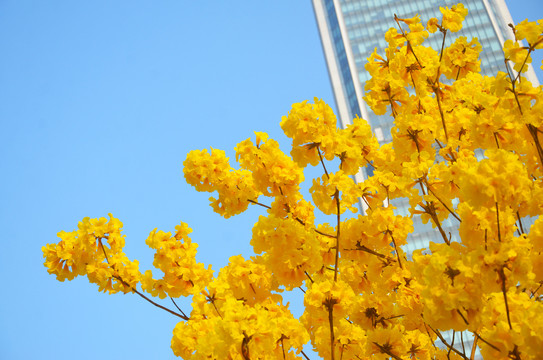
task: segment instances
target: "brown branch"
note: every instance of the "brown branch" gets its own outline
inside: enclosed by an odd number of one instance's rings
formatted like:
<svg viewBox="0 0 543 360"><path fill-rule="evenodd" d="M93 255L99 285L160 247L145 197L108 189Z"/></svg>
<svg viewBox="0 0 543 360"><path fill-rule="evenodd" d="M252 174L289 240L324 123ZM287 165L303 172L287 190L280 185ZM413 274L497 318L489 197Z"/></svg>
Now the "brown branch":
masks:
<svg viewBox="0 0 543 360"><path fill-rule="evenodd" d="M394 119L396 119L397 113L394 106L394 103L391 96L390 86L388 83L384 90L386 92L391 108L391 112Z"/></svg>
<svg viewBox="0 0 543 360"><path fill-rule="evenodd" d="M525 65L526 65L528 58L529 60L530 55L536 48L541 42L541 40L539 40L528 48L528 52L523 62L519 71L518 72L516 78L515 76L515 81L518 81L520 78L520 76Z"/></svg>
<svg viewBox="0 0 543 360"><path fill-rule="evenodd" d="M215 299L213 294L213 297L209 296L207 298L208 301L211 302L215 310L221 319L223 318L223 317L219 311L215 303Z"/></svg>
<svg viewBox="0 0 543 360"><path fill-rule="evenodd" d="M535 291L531 291L530 299L533 298L534 294L535 296L539 290L543 285L543 282L540 282L539 286L537 287Z"/></svg>
<svg viewBox="0 0 543 360"><path fill-rule="evenodd" d="M469 323L465 317L461 312L459 309L456 309L457 312L461 317L467 326L468 324L469 326Z"/></svg>
<svg viewBox="0 0 543 360"><path fill-rule="evenodd" d="M479 339L479 338L476 334L474 337L474 341L473 343L471 352L470 356L470 360L474 360L475 355L477 348L477 343Z"/></svg>
<svg viewBox="0 0 543 360"><path fill-rule="evenodd" d="M331 235L323 232L315 228L312 228L315 232L323 236L324 236L336 239L335 238L337 237L335 235ZM306 225L305 222L297 217L295 217L294 220L295 220L304 226Z"/></svg>
<svg viewBox="0 0 543 360"><path fill-rule="evenodd" d="M424 67L414 52L413 48L410 42L407 38L407 36L404 31L399 22L400 18L399 19L395 13L394 15L394 19L396 22L402 34L406 41L408 50L410 50L414 57L417 62L421 68L425 68Z"/></svg>
<svg viewBox="0 0 543 360"><path fill-rule="evenodd" d="M371 211L372 209L372 208L367 200L365 196L361 196L361 197L364 202L368 207Z"/></svg>
<svg viewBox="0 0 543 360"><path fill-rule="evenodd" d="M247 201L253 204L258 205L264 207L268 209L271 209L271 207L269 206L258 202L250 199L247 200Z"/></svg>
<svg viewBox="0 0 543 360"><path fill-rule="evenodd" d="M176 303L172 297L170 297L171 300L175 306L179 311L182 315L188 318L186 315L180 308Z"/></svg>
<svg viewBox="0 0 543 360"><path fill-rule="evenodd" d="M499 203L495 202L496 215L497 219L497 227L498 237L498 241L501 242L500 222L499 213L498 204Z"/></svg>
<svg viewBox="0 0 543 360"><path fill-rule="evenodd" d="M475 336L486 344L494 349L499 352L501 352L501 350L497 347L486 340L479 335L478 333L474 332Z"/></svg>
<svg viewBox="0 0 543 360"><path fill-rule="evenodd" d="M512 326L510 317L510 313L509 309L507 296L506 281L506 277L504 271L504 266L503 266L498 270L498 274L500 278L501 282L501 289L503 294L506 311L506 312L508 323L510 330L512 330Z"/></svg>
<svg viewBox="0 0 543 360"><path fill-rule="evenodd" d="M444 241L447 245L450 245L450 241L447 237L441 225L434 206L433 202L426 202L426 205L419 204L431 218L436 226L437 226L440 233Z"/></svg>
<svg viewBox="0 0 543 360"><path fill-rule="evenodd" d="M359 251L363 251L376 256L380 258L385 259L388 261L392 260L391 259L390 257L373 250L369 248L364 245L357 244L357 247L354 249L345 249L354 251L358 250Z"/></svg>
<svg viewBox="0 0 543 360"><path fill-rule="evenodd" d="M445 29L440 26L440 30L443 34L442 44L441 46L439 62L441 63L443 54L444 53L445 41L447 33L447 29Z"/></svg>
<svg viewBox="0 0 543 360"><path fill-rule="evenodd" d="M330 307L329 310L329 320L330 330L331 346L331 350L330 348L331 354L331 359L333 360L335 359L334 348L335 337L334 335L333 316L333 307Z"/></svg>
<svg viewBox="0 0 543 360"><path fill-rule="evenodd" d="M540 142L539 141L538 134L539 130L534 126L530 124L525 125L527 126L528 130L532 137L538 153L540 161L540 166L543 166L543 149Z"/></svg>
<svg viewBox="0 0 543 360"><path fill-rule="evenodd" d="M313 228L313 231L323 236L329 237L332 238L336 238L336 236L324 233L315 228ZM247 201L256 205L258 205L264 207L268 209L271 209L271 207L267 205L263 204L253 200L248 199ZM297 217L294 217L296 218L292 218L304 226L306 225L304 221Z"/></svg>
<svg viewBox="0 0 543 360"><path fill-rule="evenodd" d="M463 336L463 332L460 332L460 334L462 349L462 350L465 355L465 348Z"/></svg>
<svg viewBox="0 0 543 360"><path fill-rule="evenodd" d="M427 188L430 193L447 209L451 215L455 218L460 222L462 222L461 220L456 213L455 213L439 198L431 188L426 178L424 181Z"/></svg>
<svg viewBox="0 0 543 360"><path fill-rule="evenodd" d="M324 236L332 238L336 238L336 236L324 233L320 231L315 228L314 231L319 234Z"/></svg>
<svg viewBox="0 0 543 360"><path fill-rule="evenodd" d="M321 154L319 146L315 147L317 148L318 156L319 154L320 161L323 167L325 173L328 179L330 178L329 174L324 163L323 158Z"/></svg>
<svg viewBox="0 0 543 360"><path fill-rule="evenodd" d="M403 269L403 267L400 258L397 246L394 238L391 231L389 230L387 230L392 240L397 257L400 268Z"/></svg>
<svg viewBox="0 0 543 360"><path fill-rule="evenodd" d="M433 91L436 96L436 98L438 105L438 107L445 135L446 140L448 143L448 136L447 129L444 117L444 113L442 109L439 92L439 87L434 84L432 86ZM439 84L439 81L436 82Z"/></svg>
<svg viewBox="0 0 543 360"><path fill-rule="evenodd" d="M519 101L517 92L516 91L516 83L517 79L520 74L520 71L517 76L513 79L511 72L507 63L508 61L509 60L505 59L505 64L507 71L509 77L511 81L511 89L510 89L513 93L518 107L521 115L523 115L523 112Z"/></svg>
<svg viewBox="0 0 543 360"><path fill-rule="evenodd" d="M337 300L333 299L330 294L330 296L323 304L328 310L328 315L330 331L330 343L331 349L330 347L331 355L331 360L335 360L335 356L334 349L335 338L333 320L333 307L337 302Z"/></svg>
<svg viewBox="0 0 543 360"><path fill-rule="evenodd" d="M525 233L521 219L519 213L519 211L516 212L520 228L522 234L526 234Z"/></svg>
<svg viewBox="0 0 543 360"><path fill-rule="evenodd" d="M153 305L166 311L185 320L190 320L188 319L190 318L185 315L179 314L153 301L141 293L135 288L126 282L119 276L113 276L113 277L127 287L128 287L134 292L147 301ZM107 263L109 264L109 262L107 254L101 240L103 239L99 238L98 241L101 247L105 257ZM116 271L114 267L112 266L113 270Z"/></svg>
<svg viewBox="0 0 543 360"><path fill-rule="evenodd" d="M447 355L448 360L450 358L450 354L452 349L452 346L454 346L455 337L455 333L456 333L454 329L453 332L451 342L451 348L449 348Z"/></svg>
<svg viewBox="0 0 543 360"><path fill-rule="evenodd" d="M308 278L311 282L312 283L314 283L314 281L311 277L307 272L307 271L304 270L304 273Z"/></svg>
<svg viewBox="0 0 543 360"><path fill-rule="evenodd" d="M499 140L498 142L497 134L495 131L493 134L496 144L497 148L500 149Z"/></svg>
<svg viewBox="0 0 543 360"><path fill-rule="evenodd" d="M449 344L448 344L439 331L434 329L429 325L428 325L433 332L437 335L444 345L445 345L450 349L466 360L470 360L464 354Z"/></svg>
<svg viewBox="0 0 543 360"><path fill-rule="evenodd" d="M429 324L428 326L424 321L425 329L426 331L428 336L431 341L432 344L435 350L436 349L437 351L437 346L436 346L434 341L428 330L428 328Z"/></svg>
<svg viewBox="0 0 543 360"><path fill-rule="evenodd" d="M334 195L336 202L337 218L336 239L336 246L335 261L334 282L337 281L338 271L339 256L340 246L340 223L341 225L340 216L340 206L339 191L336 186L336 190Z"/></svg>
<svg viewBox="0 0 543 360"><path fill-rule="evenodd" d="M250 360L249 352L249 348L248 344L252 337L253 336L247 336L247 334L243 330L244 337L242 341L241 348L241 355L242 355L244 360Z"/></svg>
<svg viewBox="0 0 543 360"><path fill-rule="evenodd" d="M373 342L379 349L381 353L384 353L396 360L402 360L400 357L393 353L385 346L381 345L376 342Z"/></svg>
<svg viewBox="0 0 543 360"><path fill-rule="evenodd" d="M184 316L173 311L151 300L137 290L133 288L132 289L133 291L141 297L152 304L153 305L162 309L170 313L183 319L184 320L189 320L191 319L186 316ZM124 283L124 281L123 280L119 278L120 281ZM129 285L127 284L125 283L125 285Z"/></svg>

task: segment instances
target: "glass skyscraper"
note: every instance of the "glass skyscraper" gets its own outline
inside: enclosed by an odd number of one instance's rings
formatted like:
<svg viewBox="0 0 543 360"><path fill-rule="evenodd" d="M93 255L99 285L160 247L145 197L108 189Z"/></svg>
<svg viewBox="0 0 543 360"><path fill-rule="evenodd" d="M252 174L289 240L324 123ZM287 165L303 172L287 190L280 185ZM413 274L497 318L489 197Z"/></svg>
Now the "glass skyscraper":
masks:
<svg viewBox="0 0 543 360"><path fill-rule="evenodd" d="M394 14L401 18L409 18L419 14L424 25L432 16L441 19L439 7L456 5L459 1L440 0L312 0L341 125L345 128L357 114L369 121L375 135L380 143L391 142L392 115L377 116L370 111L363 102L364 84L370 78L364 67L368 58L376 47L379 54L384 54L387 44L383 35L389 28L395 26ZM495 76L498 71L506 71L502 46L505 40L515 38L508 24L513 22L504 0L461 0L469 12L463 23L462 30L447 37L446 46L460 36L465 36L468 40L476 36L483 47L481 55L481 71L483 75ZM443 242L440 233L429 224L422 224L420 216L413 216L415 230L408 238L408 243L404 248L409 257L414 249L427 248L430 241ZM454 219L448 219L442 225L445 232L450 233L453 240L458 240L458 229ZM441 47L442 33L431 34L425 43L437 50ZM408 215L408 200L395 199L394 203L400 215ZM532 68L525 75L535 86L539 83ZM367 174L361 172L355 177L357 182L363 181ZM443 335L450 340L451 333ZM469 338L466 345L472 342Z"/></svg>
<svg viewBox="0 0 543 360"><path fill-rule="evenodd" d="M408 18L419 14L424 25L432 16L441 19L439 7L456 5L460 0L410 0L312 0L318 26L341 124L344 128L357 115L369 121L375 135L380 143L390 142L393 119L390 115L377 116L370 111L363 102L364 86L369 77L364 67L370 54L377 48L379 53L383 54L387 44L383 35L389 28L395 26L394 14L401 18ZM469 12L463 23L463 29L446 37L446 45L450 45L459 36L470 38L477 37L483 48L481 55L481 72L485 75L496 75L498 71L506 71L502 46L503 42L508 39L513 39L513 32L508 25L513 22L504 0L462 0ZM428 246L429 241L442 242L441 234L429 224L422 224L420 217L413 217L415 231L410 236L404 250L409 254L414 250ZM442 34L438 32L429 36L425 43L437 50L441 47ZM445 233L451 233L452 239L457 237L456 219L447 219L443 225ZM408 206L407 200L396 199L394 204L399 214L406 215ZM534 72L531 68L526 75L533 84L539 84ZM361 172L356 177L356 181L362 181L365 175Z"/></svg>

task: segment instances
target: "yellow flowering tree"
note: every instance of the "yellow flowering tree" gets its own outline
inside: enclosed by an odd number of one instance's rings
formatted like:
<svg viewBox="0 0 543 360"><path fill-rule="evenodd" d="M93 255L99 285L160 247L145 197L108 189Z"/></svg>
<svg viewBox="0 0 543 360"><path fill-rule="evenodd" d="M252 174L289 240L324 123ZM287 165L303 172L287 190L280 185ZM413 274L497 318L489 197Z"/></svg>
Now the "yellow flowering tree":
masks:
<svg viewBox="0 0 543 360"><path fill-rule="evenodd" d="M388 45L384 54L372 53L366 68L373 78L366 84L366 101L376 114L390 113L395 119L391 143L379 145L366 121L357 117L346 129L339 129L331 108L322 101L296 103L281 122L282 130L293 141L290 156L281 151L277 142L262 132L235 147L237 167L232 167L224 151L215 149L190 151L184 163L185 179L198 190L215 194L210 199L213 210L226 218L243 212L250 206L262 207L262 213L253 228L251 243L256 254L248 259L236 255L215 275L209 267L195 261L197 245L189 236L191 229L183 222L172 232L152 230L146 242L155 252L153 264L162 274L139 270L138 262L123 253L122 223L115 218L83 219L74 232L59 232L60 242L43 247L46 268L61 281L84 275L102 291L111 293L135 293L181 320L173 331L171 346L174 354L185 359L310 359L302 348L308 344L324 359L474 359L478 350L485 359L543 359L543 221L538 218L543 211L543 150L539 138L543 128L543 92L522 76L531 61L531 52L543 47L543 22L522 22L513 28L517 40L504 43L505 69L492 78L479 75L481 46L476 39L457 38L450 46L435 50L423 44L429 32L441 32L443 37L460 29L467 10L461 5L441 9L442 19L430 19L425 27L418 17L409 19L395 18L397 26L386 33ZM402 248L413 229L412 215L419 214L444 240L408 256ZM192 311L172 310L151 299L192 296ZM284 292L297 291L304 301L304 314L297 319L283 301ZM322 176L312 179L309 202L300 192L306 166L322 167ZM411 217L396 214L393 199L408 198ZM458 224L460 241L453 241L441 225L448 219ZM351 177L364 167L371 167L373 175L358 184ZM316 211L330 217L328 223L316 223ZM357 213L360 200L366 211L355 216L345 216L347 210ZM536 219L528 227L526 218Z"/></svg>

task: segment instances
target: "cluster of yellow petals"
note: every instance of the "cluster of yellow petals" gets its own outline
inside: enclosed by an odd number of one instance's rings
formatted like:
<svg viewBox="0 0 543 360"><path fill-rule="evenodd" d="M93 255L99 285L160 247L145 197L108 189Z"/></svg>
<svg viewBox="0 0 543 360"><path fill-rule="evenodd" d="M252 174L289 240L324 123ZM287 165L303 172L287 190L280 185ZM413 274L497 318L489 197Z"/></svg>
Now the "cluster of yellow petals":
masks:
<svg viewBox="0 0 543 360"><path fill-rule="evenodd" d="M153 264L164 276L155 280L150 269L141 275L137 261L130 261L122 251L125 242L118 219L84 219L74 233L59 232L60 242L43 247L46 268L61 281L83 275L109 293L144 291L157 298L193 296L190 314L167 310L182 318L173 331L172 351L184 359L303 359L307 344L323 359L473 359L479 351L485 359L543 359L543 220L543 147L539 139L543 130L543 91L521 76L529 65L532 52L543 47L543 22L523 22L513 28L517 40L504 43L506 67L493 78L479 75L481 46L477 40L460 37L442 49L432 49L424 44L429 32L458 32L468 11L462 4L442 9L442 19L430 19L424 27L420 18L395 18L396 26L385 34L388 45L384 54L372 53L366 67L372 78L366 84L365 100L375 113L394 117L390 144L379 144L367 122L357 117L347 128L339 129L332 109L320 99L296 103L281 121L281 128L292 141L290 156L280 150L278 142L259 132L235 146L237 167L232 167L224 151L215 149L190 151L184 163L184 178L199 191L212 193L211 207L226 219L256 205L263 212L253 227L251 242L256 255L248 259L236 255L214 276L211 270L195 260L197 245L188 236L191 230L182 222L173 234L154 230L145 242L156 251ZM429 223L440 240L410 254L404 251L420 222ZM282 296L303 295L304 311L297 319ZM309 164L321 168L320 174L305 182L304 170ZM372 175L358 182L352 178L365 168ZM303 199L307 189L312 200Z"/></svg>
<svg viewBox="0 0 543 360"><path fill-rule="evenodd" d="M188 235L192 230L184 223L176 226L176 231L175 235L161 231L153 230L146 241L147 246L156 251L154 258L153 265L157 269L161 270L164 275L163 279L153 279L151 270L147 270L142 277L142 289L147 292L162 299L168 296L174 298L190 295L199 291L200 287L207 285L211 279L213 274L210 268L206 269L203 263L197 263L195 259L198 245L192 242Z"/></svg>
<svg viewBox="0 0 543 360"><path fill-rule="evenodd" d="M87 275L89 281L98 285L100 291L106 291L110 294L120 292L126 293L131 292L133 287L140 281L141 275L138 269L138 261L130 261L122 251L124 246L125 240L123 235L121 235L122 223L110 214L110 220L103 218L96 219L84 218L78 225L78 230L70 232L59 231L58 236L61 240L57 243L44 246L42 250L46 259L45 264L50 274L55 274L58 281L71 280L78 276Z"/></svg>
<svg viewBox="0 0 543 360"><path fill-rule="evenodd" d="M462 27L462 23L468 13L468 9L465 8L463 4L459 3L459 4L451 6L451 8L446 7L444 8L440 7L440 10L443 16L442 23L442 27L453 32L458 32Z"/></svg>
<svg viewBox="0 0 543 360"><path fill-rule="evenodd" d="M236 148L236 158L241 167L251 172L255 186L264 196L275 196L292 194L296 194L300 183L304 180L303 171L294 161L280 150L278 142L272 139L268 139L268 135L257 131L256 136L256 145L249 139L238 144Z"/></svg>
<svg viewBox="0 0 543 360"><path fill-rule="evenodd" d="M219 213L227 218L233 215L238 214L244 211L248 208L248 200L258 197L259 193L255 186L251 172L243 169L240 170L231 168L224 151L215 149L211 149L211 154L205 149L191 151L184 162L184 171L186 182L193 186L199 191L214 192L218 192L218 198L210 197L211 205L215 212Z"/></svg>

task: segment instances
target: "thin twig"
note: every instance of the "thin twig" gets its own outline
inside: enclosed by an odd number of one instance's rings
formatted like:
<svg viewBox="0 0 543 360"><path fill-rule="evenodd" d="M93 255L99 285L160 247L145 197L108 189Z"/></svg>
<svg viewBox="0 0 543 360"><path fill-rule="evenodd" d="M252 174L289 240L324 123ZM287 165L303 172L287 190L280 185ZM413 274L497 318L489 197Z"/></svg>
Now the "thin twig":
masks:
<svg viewBox="0 0 543 360"><path fill-rule="evenodd" d="M516 212L518 220L520 227L521 233L524 234L525 234L525 233L521 219L519 213L519 211Z"/></svg>
<svg viewBox="0 0 543 360"><path fill-rule="evenodd" d="M247 201L256 205L258 205L264 207L268 209L271 209L271 207L269 206L258 202L250 199L247 200Z"/></svg>
<svg viewBox="0 0 543 360"><path fill-rule="evenodd" d="M543 282L541 282L538 287L537 287L535 291L531 291L530 299L533 298L534 294L535 296L539 290L543 285Z"/></svg>
<svg viewBox="0 0 543 360"><path fill-rule="evenodd" d="M443 54L444 53L445 41L447 33L447 29L440 27L440 31L443 33L443 37L441 49L440 54L439 62L441 63Z"/></svg>
<svg viewBox="0 0 543 360"><path fill-rule="evenodd" d="M506 277L504 271L504 266L503 266L499 269L498 273L501 281L501 289L503 294L506 311L506 312L508 323L510 330L512 330L512 326L511 322L509 309L507 296L506 281Z"/></svg>
<svg viewBox="0 0 543 360"><path fill-rule="evenodd" d="M499 203L495 202L496 215L497 219L497 227L498 237L498 241L501 242L500 222L499 213L498 204Z"/></svg>
<svg viewBox="0 0 543 360"><path fill-rule="evenodd" d="M326 300L325 305L328 309L328 313L330 333L330 342L331 360L335 360L334 346L335 340L334 328L333 313L333 307L335 303L335 300L330 296L331 297Z"/></svg>
<svg viewBox="0 0 543 360"><path fill-rule="evenodd" d="M117 279L127 287L130 287L133 292L134 292L147 301L153 305L162 309L170 313L183 319L184 320L188 320L190 319L186 316L177 313L153 301L141 293L136 289L126 282L119 276L113 276L113 278ZM100 245L102 249L107 263L109 264L109 262L108 257L102 242L100 237L100 239L98 239ZM115 270L113 267L112 268Z"/></svg>
<svg viewBox="0 0 543 360"><path fill-rule="evenodd" d="M471 352L470 356L470 360L474 360L475 355L477 348L477 343L479 339L479 338L476 334L474 337L474 341L473 343Z"/></svg>
<svg viewBox="0 0 543 360"><path fill-rule="evenodd" d="M394 359L397 360L402 360L400 357L393 353L387 348L386 347L381 345L376 342L373 342L373 344L377 346L379 348L380 352L388 355Z"/></svg>
<svg viewBox="0 0 543 360"><path fill-rule="evenodd" d="M311 277L307 272L307 271L304 270L304 273L308 278L311 282L312 283L314 283L314 281Z"/></svg>
<svg viewBox="0 0 543 360"><path fill-rule="evenodd" d="M319 154L320 161L323 167L325 173L328 179L330 178L329 174L324 163L323 158L321 154L319 146L315 147L317 148L318 156Z"/></svg>
<svg viewBox="0 0 543 360"><path fill-rule="evenodd" d="M439 338L443 343L445 345L450 349L462 357L463 359L468 360L468 358L461 352L449 344L448 344L439 331L434 329L429 325L428 325L432 331L434 331Z"/></svg>
<svg viewBox="0 0 543 360"><path fill-rule="evenodd" d="M431 188L429 185L428 181L426 179L425 184L427 188L438 201L448 210L450 214L460 222L462 222L462 221L458 216L458 215L451 210L435 193Z"/></svg>
<svg viewBox="0 0 543 360"><path fill-rule="evenodd" d="M436 346L434 341L428 330L428 325L425 323L424 322L425 328L425 329L429 338L430 339L433 346L437 351L437 346Z"/></svg>
<svg viewBox="0 0 543 360"><path fill-rule="evenodd" d="M397 245L391 231L389 230L387 230L392 240L394 246L398 261L400 268L403 269L403 267L400 258Z"/></svg>
<svg viewBox="0 0 543 360"><path fill-rule="evenodd" d="M479 335L478 333L474 332L474 333L478 339L479 339L491 347L499 352L501 352L501 350L497 347L486 340Z"/></svg>
<svg viewBox="0 0 543 360"><path fill-rule="evenodd" d="M455 330L453 330L452 338L451 343L451 348L449 348L447 355L448 360L450 357L450 353L452 349L452 346L454 346L455 336Z"/></svg>
<svg viewBox="0 0 543 360"><path fill-rule="evenodd" d="M457 312L461 317L467 326L468 324L469 326L469 323L465 317L464 316L459 309L456 309Z"/></svg>
<svg viewBox="0 0 543 360"><path fill-rule="evenodd" d="M175 306L180 312L183 315L188 318L186 315L180 308L176 303L172 297L170 297L171 300Z"/></svg>
<svg viewBox="0 0 543 360"><path fill-rule="evenodd" d="M325 233L315 228L313 228L313 231L323 236L329 237L332 238L336 238L336 236L328 234ZM263 204L253 200L248 199L247 201L256 205L258 205L264 207L268 209L271 209L271 207L267 205ZM302 225L304 226L306 225L304 221L297 217L293 218Z"/></svg>
<svg viewBox="0 0 543 360"><path fill-rule="evenodd" d="M354 249L344 249L346 250L359 251L363 251L376 256L380 258L385 259L388 261L392 260L391 259L390 257L380 253L367 247L364 245L357 244L357 247Z"/></svg>
<svg viewBox="0 0 543 360"><path fill-rule="evenodd" d="M509 67L507 63L508 60L506 58L505 63L508 75L511 81L512 86L510 90L513 92L515 99L521 115L523 115L522 107L521 107L516 90L516 84L517 78L516 76L513 80L513 77L510 71ZM519 74L520 76L520 71Z"/></svg>
<svg viewBox="0 0 543 360"><path fill-rule="evenodd" d="M444 130L445 138L448 144L448 136L447 129L444 116L444 111L443 113L441 102L440 100L439 81L437 81L438 85L436 87L435 83L432 87L432 88L436 96L436 98L441 119L443 128Z"/></svg>
<svg viewBox="0 0 543 360"><path fill-rule="evenodd" d="M334 282L337 281L338 271L339 256L340 248L340 223L341 225L340 216L340 208L339 189L338 191L337 187L334 195L336 202L337 218L336 239L336 246L335 263Z"/></svg>

